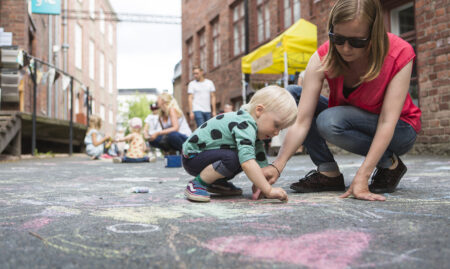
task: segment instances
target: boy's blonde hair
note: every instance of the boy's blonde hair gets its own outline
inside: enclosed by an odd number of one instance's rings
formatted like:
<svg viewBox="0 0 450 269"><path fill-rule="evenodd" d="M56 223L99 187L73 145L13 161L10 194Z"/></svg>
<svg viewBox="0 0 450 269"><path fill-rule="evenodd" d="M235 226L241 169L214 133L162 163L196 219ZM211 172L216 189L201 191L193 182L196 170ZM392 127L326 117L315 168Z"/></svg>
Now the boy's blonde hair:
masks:
<svg viewBox="0 0 450 269"><path fill-rule="evenodd" d="M285 89L281 87L274 85L270 85L259 90L255 93L251 99L248 104L245 105L241 108L246 110L251 114L256 110L256 106L260 104L264 106L266 112L275 112L282 120L282 129L287 128L295 122L297 114L297 106L295 101L292 95Z"/></svg>
<svg viewBox="0 0 450 269"><path fill-rule="evenodd" d="M102 120L100 116L96 115L91 115L89 118L89 126L87 131L88 133L91 129L95 129L100 130L102 125Z"/></svg>
<svg viewBox="0 0 450 269"><path fill-rule="evenodd" d="M158 96L168 105L165 112L161 107L159 111L160 116L168 116L170 108L174 108L178 116L179 117L183 115L183 114L175 98L171 95L167 93L163 93Z"/></svg>
<svg viewBox="0 0 450 269"><path fill-rule="evenodd" d="M369 24L370 41L367 48L369 51L369 56L367 60L369 65L367 73L360 77L360 83L373 80L379 75L386 55L387 55L389 48L389 41L383 21L383 14L379 0L338 0L331 10L328 21L328 32L332 29L334 25L356 19L361 19ZM347 65L341 57L332 42L330 42L329 49L327 54L324 59L323 68L325 70L330 74L330 77L336 77L343 75L344 69Z"/></svg>

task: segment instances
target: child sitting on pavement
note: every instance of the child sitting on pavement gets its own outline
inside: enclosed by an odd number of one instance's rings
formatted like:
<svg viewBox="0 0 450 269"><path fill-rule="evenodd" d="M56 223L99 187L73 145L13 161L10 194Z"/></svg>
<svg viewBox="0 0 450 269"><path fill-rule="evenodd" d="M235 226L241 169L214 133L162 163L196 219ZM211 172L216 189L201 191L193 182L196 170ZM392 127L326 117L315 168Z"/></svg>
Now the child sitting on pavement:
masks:
<svg viewBox="0 0 450 269"><path fill-rule="evenodd" d="M183 165L186 171L195 178L188 183L185 192L187 199L193 201L210 202L210 192L223 195L242 195L242 189L238 188L228 181L243 170L247 176L254 184L254 193L259 189L267 198L287 201L288 197L285 191L280 188L273 188L264 176L264 167L269 165L266 158L263 141L277 135L283 129L293 124L296 118L296 104L289 92L283 88L276 86L268 86L256 92L248 104L244 106L238 111L219 115L209 120L196 129L183 145Z"/></svg>
<svg viewBox="0 0 450 269"><path fill-rule="evenodd" d="M104 152L105 148L109 148L111 146L112 140L110 136L103 136L100 131L102 124L102 119L96 115L92 115L89 119L89 125L84 141L86 148L86 152L89 157L94 160L100 158Z"/></svg>
<svg viewBox="0 0 450 269"><path fill-rule="evenodd" d="M122 142L124 141L129 143L129 147L127 152L125 156L121 158L118 157L113 159L113 163L119 163L123 162L124 163L129 162L127 163L149 162L149 157L145 154L146 147L144 139L141 133L142 124L142 120L137 117L133 117L129 122L129 126L131 133L125 137L115 140L115 142Z"/></svg>

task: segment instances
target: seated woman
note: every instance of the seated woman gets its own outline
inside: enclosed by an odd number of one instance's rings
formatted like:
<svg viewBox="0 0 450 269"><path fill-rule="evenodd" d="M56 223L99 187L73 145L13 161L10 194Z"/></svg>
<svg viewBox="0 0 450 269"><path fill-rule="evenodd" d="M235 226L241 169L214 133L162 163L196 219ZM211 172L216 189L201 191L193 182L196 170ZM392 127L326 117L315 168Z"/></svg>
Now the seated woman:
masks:
<svg viewBox="0 0 450 269"><path fill-rule="evenodd" d="M149 142L151 146L159 148L165 151L175 150L181 153L182 149L182 145L187 138L192 132L188 125L186 120L177 102L173 97L173 96L167 93L163 93L158 96L157 102L159 109L159 120L162 130L154 132L150 135L145 127L144 136Z"/></svg>

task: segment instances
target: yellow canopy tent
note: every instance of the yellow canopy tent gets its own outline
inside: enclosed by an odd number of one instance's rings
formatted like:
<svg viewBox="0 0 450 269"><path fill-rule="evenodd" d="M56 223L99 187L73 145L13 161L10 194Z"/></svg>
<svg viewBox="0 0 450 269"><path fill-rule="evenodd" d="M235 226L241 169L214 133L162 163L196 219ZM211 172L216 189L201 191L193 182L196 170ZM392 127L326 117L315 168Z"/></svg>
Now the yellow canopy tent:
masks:
<svg viewBox="0 0 450 269"><path fill-rule="evenodd" d="M284 74L285 87L287 83L288 74L294 74L305 69L310 58L317 48L317 27L313 24L303 19L301 19L274 39L242 58L242 70L243 74Z"/></svg>

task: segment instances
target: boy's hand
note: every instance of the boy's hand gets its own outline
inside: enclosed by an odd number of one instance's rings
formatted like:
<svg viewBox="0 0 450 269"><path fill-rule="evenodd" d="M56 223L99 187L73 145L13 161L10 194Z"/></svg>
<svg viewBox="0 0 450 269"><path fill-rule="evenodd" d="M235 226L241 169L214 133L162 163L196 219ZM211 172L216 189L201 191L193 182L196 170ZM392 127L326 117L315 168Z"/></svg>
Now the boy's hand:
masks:
<svg viewBox="0 0 450 269"><path fill-rule="evenodd" d="M267 198L274 199L279 199L279 200L287 202L288 201L288 197L286 192L281 188L272 188L270 192L267 196Z"/></svg>
<svg viewBox="0 0 450 269"><path fill-rule="evenodd" d="M253 183L252 188L252 200L256 200L264 198L264 196L261 191L262 190L258 189Z"/></svg>

